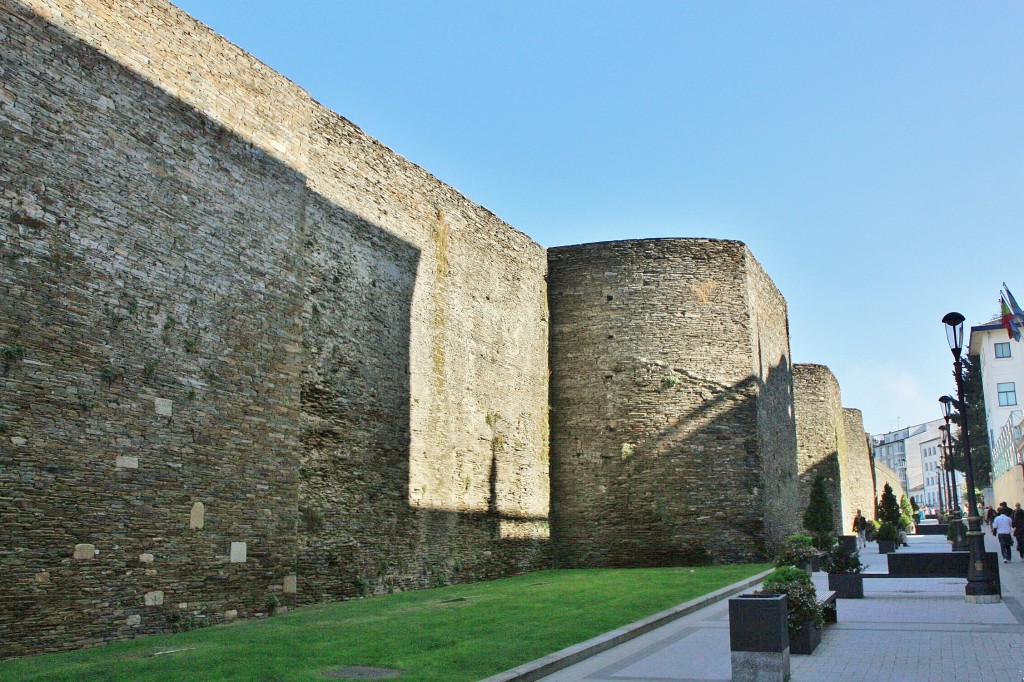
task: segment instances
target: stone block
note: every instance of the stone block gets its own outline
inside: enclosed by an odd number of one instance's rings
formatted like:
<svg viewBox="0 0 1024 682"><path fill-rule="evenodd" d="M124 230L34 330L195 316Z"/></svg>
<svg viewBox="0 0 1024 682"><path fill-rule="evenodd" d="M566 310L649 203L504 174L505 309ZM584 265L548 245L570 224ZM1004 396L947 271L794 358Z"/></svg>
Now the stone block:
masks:
<svg viewBox="0 0 1024 682"><path fill-rule="evenodd" d="M126 620L126 625L130 627L137 627L141 625L141 615L134 614L128 616Z"/></svg>
<svg viewBox="0 0 1024 682"><path fill-rule="evenodd" d="M201 502L195 502L192 506L190 513L189 528L192 529L200 529L204 528L205 520L205 505Z"/></svg>
<svg viewBox="0 0 1024 682"><path fill-rule="evenodd" d="M94 544L83 543L75 545L73 558L77 560L89 560L94 558L97 554Z"/></svg>
<svg viewBox="0 0 1024 682"><path fill-rule="evenodd" d="M172 416L173 408L173 404L171 400L162 398L154 398L156 414L162 416Z"/></svg>
<svg viewBox="0 0 1024 682"><path fill-rule="evenodd" d="M25 446L27 443L27 439L20 437L15 436L10 438L12 445L19 447Z"/></svg>
<svg viewBox="0 0 1024 682"><path fill-rule="evenodd" d="M116 459L115 464L117 468L132 469L137 469L139 462L138 457L132 456L117 456Z"/></svg>
<svg viewBox="0 0 1024 682"><path fill-rule="evenodd" d="M247 560L247 542L232 542L230 549L230 563L245 563Z"/></svg>
<svg viewBox="0 0 1024 682"><path fill-rule="evenodd" d="M288 594L295 594L297 591L297 576L293 574L284 577L283 584L283 593Z"/></svg>
<svg viewBox="0 0 1024 682"><path fill-rule="evenodd" d="M139 555L139 561L143 563L152 563L154 560L154 555L150 553L143 553Z"/></svg>
<svg viewBox="0 0 1024 682"><path fill-rule="evenodd" d="M164 591L152 591L144 594L144 602L146 606L159 606L164 604Z"/></svg>
<svg viewBox="0 0 1024 682"><path fill-rule="evenodd" d="M238 614L237 609L232 609L224 612L225 619L230 620L237 618Z"/></svg>

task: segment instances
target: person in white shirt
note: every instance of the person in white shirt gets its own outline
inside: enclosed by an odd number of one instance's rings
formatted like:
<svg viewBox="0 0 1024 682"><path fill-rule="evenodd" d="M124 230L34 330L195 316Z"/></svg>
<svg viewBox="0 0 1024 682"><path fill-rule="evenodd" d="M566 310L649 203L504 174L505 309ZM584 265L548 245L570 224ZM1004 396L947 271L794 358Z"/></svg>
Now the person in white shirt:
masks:
<svg viewBox="0 0 1024 682"><path fill-rule="evenodd" d="M1013 539L1012 518L1007 514L1008 508L1000 508L1000 512L992 522L993 533L999 538L1000 548L1005 564L1010 562Z"/></svg>

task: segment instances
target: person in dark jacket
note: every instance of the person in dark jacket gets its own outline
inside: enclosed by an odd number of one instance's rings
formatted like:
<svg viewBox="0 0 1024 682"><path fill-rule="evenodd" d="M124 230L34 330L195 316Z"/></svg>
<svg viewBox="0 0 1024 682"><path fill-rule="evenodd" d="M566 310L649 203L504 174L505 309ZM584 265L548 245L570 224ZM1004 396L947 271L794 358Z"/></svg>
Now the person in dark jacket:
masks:
<svg viewBox="0 0 1024 682"><path fill-rule="evenodd" d="M1022 509L1020 503L1016 503L1012 518L1012 522L1013 534L1016 540L1018 553L1021 559L1024 560L1024 509Z"/></svg>

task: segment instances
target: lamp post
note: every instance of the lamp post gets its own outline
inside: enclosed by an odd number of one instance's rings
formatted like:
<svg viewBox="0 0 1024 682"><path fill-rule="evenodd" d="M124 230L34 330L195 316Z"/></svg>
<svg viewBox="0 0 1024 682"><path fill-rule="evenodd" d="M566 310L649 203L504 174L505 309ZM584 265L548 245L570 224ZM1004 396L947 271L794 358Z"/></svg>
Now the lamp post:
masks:
<svg viewBox="0 0 1024 682"><path fill-rule="evenodd" d="M964 397L961 354L963 347L963 330L964 316L956 312L950 312L941 319L946 328L947 339L954 359L954 372L961 416L960 424L967 481L968 505L969 505L967 538L970 552L969 566L965 596L967 603L995 603L1000 601L1000 596L986 574L984 542L975 496L975 488L967 422L967 407Z"/></svg>
<svg viewBox="0 0 1024 682"><path fill-rule="evenodd" d="M945 463L945 447L948 429L948 425L939 427L941 437L939 465L936 475L936 480L938 495L940 516L944 514L945 510L945 501L946 491L944 483L945 471L944 472Z"/></svg>
<svg viewBox="0 0 1024 682"><path fill-rule="evenodd" d="M952 405L954 401L950 396L945 395L939 398L944 413L946 436L947 436L946 459L947 471L950 478L949 483L951 494L950 504L956 516L961 517L961 510L956 483L956 478L953 453L954 453L954 448L950 423L952 416ZM960 405L961 415L961 421L966 420L966 409L962 402Z"/></svg>

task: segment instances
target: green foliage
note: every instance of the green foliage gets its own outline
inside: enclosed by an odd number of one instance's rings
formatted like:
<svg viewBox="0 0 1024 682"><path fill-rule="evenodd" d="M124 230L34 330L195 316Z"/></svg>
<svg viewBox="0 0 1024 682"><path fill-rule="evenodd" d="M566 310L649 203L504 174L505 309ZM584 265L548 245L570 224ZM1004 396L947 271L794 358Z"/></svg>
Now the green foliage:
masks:
<svg viewBox="0 0 1024 682"><path fill-rule="evenodd" d="M897 527L889 521L882 521L880 524L876 532L876 540L897 541L899 537Z"/></svg>
<svg viewBox="0 0 1024 682"><path fill-rule="evenodd" d="M861 562L859 558L859 552L849 552L844 549L838 543L830 548L827 553L822 562L822 567L827 573L840 574L856 574L862 572L865 567Z"/></svg>
<svg viewBox="0 0 1024 682"><path fill-rule="evenodd" d="M879 520L883 522L888 521L893 527L899 527L901 510L894 493L888 482L884 486L879 506Z"/></svg>
<svg viewBox="0 0 1024 682"><path fill-rule="evenodd" d="M868 541L873 541L876 539L877 531L879 526L879 522L875 520L867 520L865 531L865 539Z"/></svg>
<svg viewBox="0 0 1024 682"><path fill-rule="evenodd" d="M967 427L971 436L971 452L975 485L979 488L985 488L991 485L991 458L988 443L984 396L981 377L981 361L979 356L970 356L971 367L965 365L964 380L964 397L967 404ZM966 472L962 446L958 439L954 439L953 463L955 470ZM956 419L959 424L960 415L956 414Z"/></svg>
<svg viewBox="0 0 1024 682"><path fill-rule="evenodd" d="M0 349L0 366L2 366L2 372L6 375L11 366L19 362L23 359L25 352L24 348L17 343L3 345Z"/></svg>
<svg viewBox="0 0 1024 682"><path fill-rule="evenodd" d="M280 601L276 594L270 593L266 596L264 605L268 613L273 614L276 609L280 606Z"/></svg>
<svg viewBox="0 0 1024 682"><path fill-rule="evenodd" d="M900 508L902 513L908 517L912 518L914 515L914 509L911 504L910 501L904 493L900 498Z"/></svg>
<svg viewBox="0 0 1024 682"><path fill-rule="evenodd" d="M778 569L764 580L762 593L787 594L788 626L790 636L794 636L805 621L811 620L820 628L823 624L823 610L817 599L817 594L814 586L810 578L805 571L791 567L783 567Z"/></svg>
<svg viewBox="0 0 1024 682"><path fill-rule="evenodd" d="M803 526L810 532L814 539L815 546L821 549L826 549L833 543L836 531L836 522L834 510L826 488L825 477L819 474L813 481L809 498L808 506L803 517Z"/></svg>
<svg viewBox="0 0 1024 682"><path fill-rule="evenodd" d="M914 527L914 523L911 516L909 516L906 514L901 514L899 518L899 528L908 532Z"/></svg>
<svg viewBox="0 0 1024 682"><path fill-rule="evenodd" d="M662 388L668 389L674 387L678 383L679 379L678 375L670 374L663 376L661 382Z"/></svg>
<svg viewBox="0 0 1024 682"><path fill-rule="evenodd" d="M508 579L423 590L399 592L392 595L298 608L283 616L177 634L137 638L97 648L0 661L0 680L59 679L150 682L185 679L208 680L321 680L323 671L354 664L404 669L402 678L424 682L470 682L483 679L755 575L767 567L762 564L686 568L557 570L536 572ZM187 648L182 654L153 657L154 652Z"/></svg>
<svg viewBox="0 0 1024 682"><path fill-rule="evenodd" d="M812 557L818 554L818 550L814 547L813 540L809 535L797 533L790 536L780 548L774 560L775 565L780 568L785 567L800 566L811 561Z"/></svg>
<svg viewBox="0 0 1024 682"><path fill-rule="evenodd" d="M776 569L773 573L766 577L763 583L763 589L765 592L774 593L776 589L782 586L793 582L812 583L811 579L807 572L794 566L783 566Z"/></svg>

